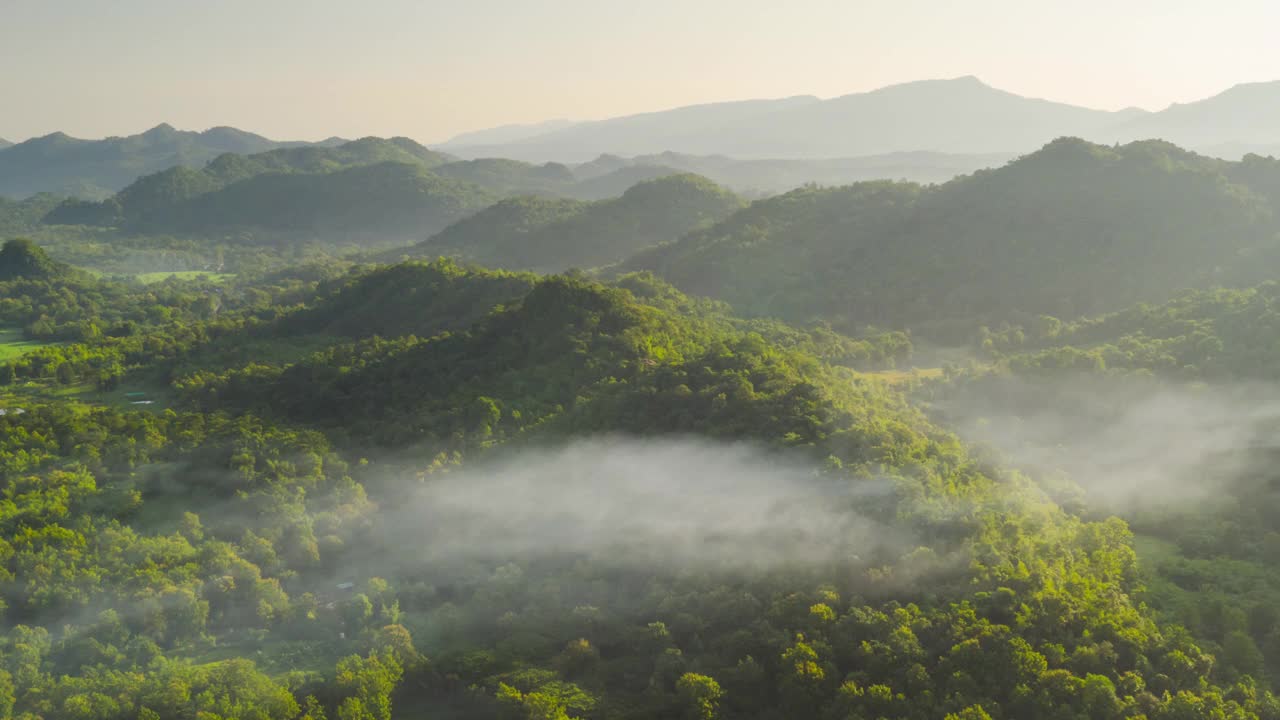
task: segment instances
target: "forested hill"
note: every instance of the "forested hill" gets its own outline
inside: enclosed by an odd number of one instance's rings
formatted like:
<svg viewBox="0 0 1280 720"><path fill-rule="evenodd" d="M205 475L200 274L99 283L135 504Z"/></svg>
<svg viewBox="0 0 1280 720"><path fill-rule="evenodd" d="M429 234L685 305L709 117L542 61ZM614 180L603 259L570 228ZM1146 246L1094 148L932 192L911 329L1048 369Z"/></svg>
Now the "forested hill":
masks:
<svg viewBox="0 0 1280 720"><path fill-rule="evenodd" d="M812 159L742 159L723 156L705 156L668 152L625 158L614 155L603 155L592 161L574 166L574 173L584 180L599 177L598 184L605 184L604 174L642 179L645 173L663 168L698 174L742 193L752 195L781 193L809 184L842 185L863 181L883 179L903 180L925 184L946 182L960 175L1004 164L1016 156L1012 153L984 154L955 154L915 151L846 158ZM583 197L586 187L574 196Z"/></svg>
<svg viewBox="0 0 1280 720"><path fill-rule="evenodd" d="M576 178L572 170L565 165L554 163L538 165L503 159L491 158L452 162L439 167L435 170L443 176L476 184L500 195L514 195L523 193L545 195L559 195L576 182Z"/></svg>
<svg viewBox="0 0 1280 720"><path fill-rule="evenodd" d="M807 188L757 202L715 226L632 258L624 268L653 270L688 292L726 299L742 312L806 321L820 317L850 328L869 324L930 329L960 320L971 328L980 322L1048 314L1066 318L1116 309L1140 300L1164 300L1183 288L1261 281L1277 266L1276 186L1280 162L1253 156L1238 164L1202 157L1161 142L1144 142L1111 148L1064 137L999 169L980 172L934 187L882 182L835 188Z"/></svg>
<svg viewBox="0 0 1280 720"><path fill-rule="evenodd" d="M1025 326L1018 325L984 329L975 337L976 350L987 358L1029 375L1045 375L1060 372L1100 373L1150 372L1169 379L1223 381L1280 380L1280 359L1275 351L1280 332L1280 287L1272 280L1254 288L1187 291L1160 305L1140 304L1100 316L1065 320L1046 315Z"/></svg>
<svg viewBox="0 0 1280 720"><path fill-rule="evenodd" d="M443 178L418 165L390 162L352 167L327 173L268 173L255 176L144 214L131 226L149 232L203 234L233 231L261 231L324 237L365 237L371 242L385 242L391 238L411 239L441 228L491 203L496 198L479 187Z"/></svg>
<svg viewBox="0 0 1280 720"><path fill-rule="evenodd" d="M80 322L77 336L0 363L0 392L9 411L0 416L0 468L7 491L1 522L5 652L0 658L0 711L39 718L282 720L435 716L466 718L991 718L1273 718L1280 707L1248 653L1210 654L1178 627L1161 627L1144 605L1131 536L1122 520L1088 521L1062 511L1026 478L976 454L913 408L889 385L827 362L834 333L733 318L722 304L687 297L649 276L629 275L608 286L574 274L544 278L463 268L447 262L353 269L310 267L213 286L172 280L154 287L94 279L15 280L0 285L4 322L42 327ZM84 373L95 373L107 393L148 386L165 367L177 373L162 406L87 407L72 400Z"/></svg>
<svg viewBox="0 0 1280 720"><path fill-rule="evenodd" d="M16 280L51 280L71 274L72 268L54 261L39 247L25 239L13 239L5 242L0 249L0 282Z"/></svg>
<svg viewBox="0 0 1280 720"><path fill-rule="evenodd" d="M679 238L691 230L716 223L741 207L743 202L732 193L699 176L671 175L633 185L617 198L589 203L571 200L522 197L505 200L440 232L426 241L402 252L412 257L455 256L487 266L553 272L575 267L589 268L616 262L650 245ZM399 256L402 251L390 251L387 256Z"/></svg>
<svg viewBox="0 0 1280 720"><path fill-rule="evenodd" d="M397 446L411 444L443 451L481 448L493 440L487 436L469 438L476 408L496 407L503 416L501 437L530 431L551 419L566 423L566 408L604 392L623 377L641 377L652 368L689 362L707 351L707 343L731 342L731 354L758 355L767 366L791 356L787 362L833 361L868 368L888 366L910 354L910 343L899 335L852 340L819 328L806 331L768 322L744 322L726 314L723 306L691 300L650 276L628 276L611 288L573 276L537 276L461 268L446 260L429 264L403 263L356 276L309 308L281 319L272 332L286 337L318 332L362 341L340 343L296 363L268 368L259 363L220 374L202 371L175 378L175 384L204 409L244 410L330 430L360 442ZM682 431L730 432L732 412L722 407L724 427L680 428L677 417L659 422L641 415L624 421L655 425L617 425L623 418L597 418L593 430ZM342 405L340 415L322 408ZM348 370L334 375L335 365Z"/></svg>
<svg viewBox="0 0 1280 720"><path fill-rule="evenodd" d="M117 227L132 233L227 236L243 233L248 242L259 236L350 237L386 242L389 237L408 240L436 230L490 203L497 198L477 186L430 172L450 159L402 137L388 140L367 138L332 147L287 148L248 156L225 153L198 170L180 166L138 179L111 198L98 203L69 199L46 216L45 224Z"/></svg>
<svg viewBox="0 0 1280 720"><path fill-rule="evenodd" d="M287 148L251 155L223 154L199 170L180 166L140 178L112 197L99 202L74 199L65 201L42 218L45 225L117 228L129 234L234 237L259 244L308 238L368 240L381 245L420 239L503 197L515 195L615 197L642 180L672 177L634 190L622 202L592 206L563 202L560 206L591 210L585 227L572 228L563 243L571 248L583 242L583 231L603 233L600 252L582 261L613 262L653 242L674 239L696 226L721 219L740 204L732 194L704 180L680 176L677 171L660 167L629 168L579 180L569 168L558 164L535 165L499 159L457 161L404 138L367 138L332 147ZM472 256L498 266L560 269L576 261L543 238L521 255L501 259L499 252L514 248L513 238L498 238ZM544 252L548 261L540 264L530 258Z"/></svg>
<svg viewBox="0 0 1280 720"><path fill-rule="evenodd" d="M355 339L408 336L431 337L444 332L463 330L482 319L495 307L520 300L538 280L534 275L462 267L447 259L431 263L403 263L345 275L319 285L314 300L301 310L283 317L271 330L273 335L318 334Z"/></svg>
<svg viewBox="0 0 1280 720"><path fill-rule="evenodd" d="M449 159L405 138L390 139L366 138L333 147L307 147L283 149L250 155L228 153L217 156L200 170L178 165L137 179L111 198L98 203L69 201L46 218L47 223L114 225L145 229L172 221L167 215L177 214L176 206L195 198L262 175L309 175L383 163L397 163L432 167Z"/></svg>
<svg viewBox="0 0 1280 720"><path fill-rule="evenodd" d="M6 148L0 142L0 194L22 198L42 191L96 199L105 197L123 188L140 176L178 165L198 168L223 153L256 153L299 143L281 143L230 127L213 128L202 132L179 131L165 123L138 135L92 140L77 139L60 132L28 140Z"/></svg>

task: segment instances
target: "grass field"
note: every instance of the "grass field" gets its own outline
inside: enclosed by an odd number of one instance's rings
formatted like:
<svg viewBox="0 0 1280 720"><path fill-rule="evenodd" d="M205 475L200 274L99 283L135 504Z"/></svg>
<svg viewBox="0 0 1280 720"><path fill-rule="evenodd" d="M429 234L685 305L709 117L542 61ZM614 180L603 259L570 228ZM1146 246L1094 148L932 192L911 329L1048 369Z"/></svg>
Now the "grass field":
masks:
<svg viewBox="0 0 1280 720"><path fill-rule="evenodd" d="M0 362L4 362L22 355L33 350L46 346L48 343L24 339L22 330L14 328L0 328Z"/></svg>
<svg viewBox="0 0 1280 720"><path fill-rule="evenodd" d="M0 407L27 405L33 403L55 402L66 408L87 412L91 407L106 406L125 410L161 412L175 403L172 389L166 384L152 377L133 375L114 390L100 390L93 382L80 382L69 385L58 385L48 378L18 382L0 388ZM2 343L7 331L0 331L0 363L6 359L4 352L8 346ZM19 343L12 344L40 347L39 343ZM144 393L140 396L130 396L133 392Z"/></svg>
<svg viewBox="0 0 1280 720"><path fill-rule="evenodd" d="M147 284L161 282L172 277L181 280L205 279L217 283L221 283L233 277L233 274L217 273L202 271L178 271L174 272L161 272L141 273L134 276L138 281Z"/></svg>

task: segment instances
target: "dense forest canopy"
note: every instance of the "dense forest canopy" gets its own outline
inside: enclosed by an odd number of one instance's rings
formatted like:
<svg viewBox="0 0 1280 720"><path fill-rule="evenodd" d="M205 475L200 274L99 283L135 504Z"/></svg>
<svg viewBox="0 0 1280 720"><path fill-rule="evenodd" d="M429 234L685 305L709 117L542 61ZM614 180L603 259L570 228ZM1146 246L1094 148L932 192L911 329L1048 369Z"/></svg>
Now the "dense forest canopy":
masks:
<svg viewBox="0 0 1280 720"><path fill-rule="evenodd" d="M128 337L92 336L30 355L61 368L98 357L120 364L122 389L167 372L173 378L172 408L152 412L105 407L79 413L30 395L23 414L5 414L5 465L13 506L7 568L18 581L5 594L11 703L17 713L98 717L318 717L390 717L394 709L473 715L646 716L700 712L739 716L888 712L924 717L982 710L1017 717L1070 708L1080 715L1143 713L1171 717L1187 705L1272 713L1269 693L1231 689L1250 668L1228 664L1211 674L1211 658L1189 638L1161 630L1130 596L1140 590L1124 523L1084 521L1056 508L1026 477L987 467L886 385L821 359L829 336L732 318L725 306L689 299L651 277L627 277L611 288L577 276L538 278L461 268L447 263L402 265L344 276L310 270L229 289L222 313L138 317L149 338L172 337L172 350L130 351ZM518 466L480 478L531 477L545 484L538 497L584 522L608 508L573 506L579 476L632 502L627 534L599 535L599 543L550 542L537 513L491 536L493 501L519 486L476 493L449 479L484 458ZM769 524L749 531L711 515L646 517L635 503L668 504L652 482L700 483L720 501L799 503L796 515L759 505ZM755 554L744 566L707 532L792 537L786 570ZM315 355L271 361L264 352L231 359L228 347L305 337L320 344ZM137 304L181 308L181 300L126 287L102 299L104 321ZM611 432L654 438L650 446L617 445L561 447L566 440ZM639 485L604 460L622 453L644 458ZM754 442L760 449L673 444L671 435ZM466 553L455 549L445 519L472 515ZM56 369L25 381L25 388L78 382ZM675 522L684 522L679 564L663 561ZM445 326L459 306L493 311ZM445 514L424 529L410 509ZM638 556L600 552L614 543L631 543ZM397 553L416 541L428 550L417 559ZM685 562L719 568L688 575ZM31 297L39 288L13 285L8 290ZM56 559L55 574L31 571Z"/></svg>
<svg viewBox="0 0 1280 720"><path fill-rule="evenodd" d="M732 193L699 176L671 175L635 184L616 198L589 203L564 199L547 199L525 196L505 200L455 224L404 253L413 256L455 256L488 266L556 273L571 268L590 268L616 263L649 246L676 239L691 231L723 219L742 206L742 201Z"/></svg>
<svg viewBox="0 0 1280 720"><path fill-rule="evenodd" d="M1064 138L1004 166L936 185L880 181L796 190L750 203L704 177L609 157L586 166L455 159L404 139L371 139L223 155L144 176L105 200L44 195L0 202L0 684L0 717L120 720L395 720L418 717L608 720L670 718L1265 720L1280 717L1280 583L1273 439L1280 420L1277 378L1280 167L1270 158L1217 161L1156 140L1112 147Z"/></svg>
<svg viewBox="0 0 1280 720"><path fill-rule="evenodd" d="M1068 317L1117 309L1136 301L1162 301L1183 288L1258 282L1267 278L1267 262L1275 262L1277 231L1275 184L1280 164L1256 156L1236 164L1193 155L1163 142L1146 142L1110 148L1064 138L997 170L984 171L934 187L885 182L800 190L756 203L716 226L634 257L624 267L653 270L686 291L725 299L744 312L803 321L821 317L850 328L867 324L927 329L969 319L995 322L1045 314Z"/></svg>

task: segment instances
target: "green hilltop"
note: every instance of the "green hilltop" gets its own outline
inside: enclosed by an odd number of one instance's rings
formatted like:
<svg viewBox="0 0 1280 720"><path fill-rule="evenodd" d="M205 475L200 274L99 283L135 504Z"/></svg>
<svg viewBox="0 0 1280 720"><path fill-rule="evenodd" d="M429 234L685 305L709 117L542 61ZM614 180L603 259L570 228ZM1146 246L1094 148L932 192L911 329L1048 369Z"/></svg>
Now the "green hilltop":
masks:
<svg viewBox="0 0 1280 720"><path fill-rule="evenodd" d="M616 198L592 202L531 197L520 197L504 200L449 227L424 242L406 250L387 253L424 257L454 256L488 266L555 272L573 267L590 268L617 262L645 247L681 237L688 232L723 219L743 205L736 195L701 177L687 174L668 176L635 184Z"/></svg>
<svg viewBox="0 0 1280 720"><path fill-rule="evenodd" d="M67 274L70 270L69 266L53 261L44 250L27 239L16 238L5 241L0 250L0 283L15 280L47 280Z"/></svg>
<svg viewBox="0 0 1280 720"><path fill-rule="evenodd" d="M1063 138L1002 168L979 172L935 187L878 181L837 188L806 188L758 202L716 225L633 257L624 268L653 270L685 291L725 299L743 312L805 321L820 318L849 327L869 325L931 329L957 321L1014 319L1018 314L1072 316L1114 309L1139 300L1161 300L1186 287L1255 282L1267 276L1261 263L1275 262L1277 220L1274 190L1280 164L1256 156L1237 164L1205 158L1156 141L1111 148Z"/></svg>
<svg viewBox="0 0 1280 720"><path fill-rule="evenodd" d="M78 139L58 132L5 147L0 159L0 194L20 198L43 192L100 199L122 189L138 177L177 165L198 167L225 153L251 154L300 143L282 143L229 127L217 127L202 132L180 131L165 123L138 135L91 140Z"/></svg>

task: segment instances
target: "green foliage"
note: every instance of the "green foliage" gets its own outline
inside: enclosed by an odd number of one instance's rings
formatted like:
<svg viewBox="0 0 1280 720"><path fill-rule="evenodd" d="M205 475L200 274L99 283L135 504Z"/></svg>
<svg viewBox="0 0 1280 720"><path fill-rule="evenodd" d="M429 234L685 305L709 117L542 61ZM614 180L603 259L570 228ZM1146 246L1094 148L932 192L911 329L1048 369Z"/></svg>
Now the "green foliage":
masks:
<svg viewBox="0 0 1280 720"><path fill-rule="evenodd" d="M462 267L448 260L370 268L318 265L215 282L175 279L152 284L74 277L12 280L0 286L0 320L63 344L29 353L10 365L13 379L54 386L96 372L126 384L141 376L172 383L173 409L145 413L71 403L49 392L0 417L0 709L40 717L385 719L401 714L526 718L709 717L926 718L1272 718L1280 712L1267 678L1277 617L1262 597L1245 612L1203 606L1192 632L1163 622L1141 600L1176 591L1150 582L1125 521L1074 516L1055 504L1031 480L976 453L889 386L844 368L909 361L912 337L890 331L850 339L821 324L806 328L733 317L724 303L688 297L649 274L630 274L606 285L575 273L547 278ZM630 569L606 555L518 554L437 561L423 528L387 526L397 514L413 516L415 491L489 453L517 459L527 446L609 433L750 442L775 457L811 466L839 517L879 519L886 542L863 542L832 562L760 570ZM1197 586L1229 582L1237 566L1212 576L1208 553L1159 576ZM1035 327L1044 338L1075 338L1074 324L1041 321ZM845 528L824 527L822 540L843 548Z"/></svg>
<svg viewBox="0 0 1280 720"><path fill-rule="evenodd" d="M405 138L366 138L334 147L313 146L279 149L255 155L223 154L199 170L180 165L138 179L100 204L70 199L48 214L44 222L54 224L119 226L133 233L194 235L231 234L259 243L283 233L349 238L354 233L372 239L390 233L429 232L489 203L491 196L479 187L430 173L428 169L442 164L448 159Z"/></svg>
<svg viewBox="0 0 1280 720"><path fill-rule="evenodd" d="M1266 188L1249 186L1261 172L1188 153L1166 143L1152 141L1111 148L1063 138L1004 167L983 171L935 187L883 182L862 183L843 188L807 188L757 202L715 226L631 259L625 267L652 270L685 291L725 299L742 312L804 322L821 318L845 328L908 327L953 339L956 324L964 328L1045 314L1066 317L1112 310L1137 301L1160 301L1187 287L1208 287L1224 282L1258 282L1267 276L1260 264L1275 260L1277 217Z"/></svg>
<svg viewBox="0 0 1280 720"><path fill-rule="evenodd" d="M1241 290L1220 289L1184 292L1158 306L1141 304L1110 314L1065 323L1045 317L1046 326L1027 331L1023 327L1009 326L980 332L976 340L980 351L1020 374L1046 374L1061 370L1128 372L1145 371L1171 379L1194 380L1273 380L1280 376L1280 366L1276 362L1276 340L1280 335L1280 286L1271 282Z"/></svg>
<svg viewBox="0 0 1280 720"><path fill-rule="evenodd" d="M201 132L178 131L168 125L161 125L138 135L92 140L76 139L59 132L33 139L8 148L0 159L0 195L23 197L41 192L50 192L94 199L100 199L126 186L139 176L159 171L176 164L198 166L223 153L257 153L283 145L234 128L220 127Z"/></svg>
<svg viewBox="0 0 1280 720"><path fill-rule="evenodd" d="M692 230L720 221L742 205L738 197L701 177L690 175L672 175L634 185L619 197L590 203L529 197L508 199L456 224L408 251L412 256L454 255L490 266L550 272L560 272L573 267L588 268L616 262L648 246L678 238Z"/></svg>
<svg viewBox="0 0 1280 720"><path fill-rule="evenodd" d="M373 240L388 233L408 237L440 228L489 203L490 196L481 189L438 177L419 165L390 162L342 169L327 173L265 173L193 195L146 205L134 211L130 205L125 205L125 223L146 232L207 234L217 232L252 231L365 236Z"/></svg>
<svg viewBox="0 0 1280 720"><path fill-rule="evenodd" d="M0 249L0 282L5 282L22 279L29 280L46 280L69 273L69 268L53 261L42 249L27 239L17 238L6 241Z"/></svg>
<svg viewBox="0 0 1280 720"><path fill-rule="evenodd" d="M693 720L713 720L717 715L718 705L723 695L720 685L712 678L694 673L684 673L676 684L676 689L682 703L685 707L685 716Z"/></svg>

